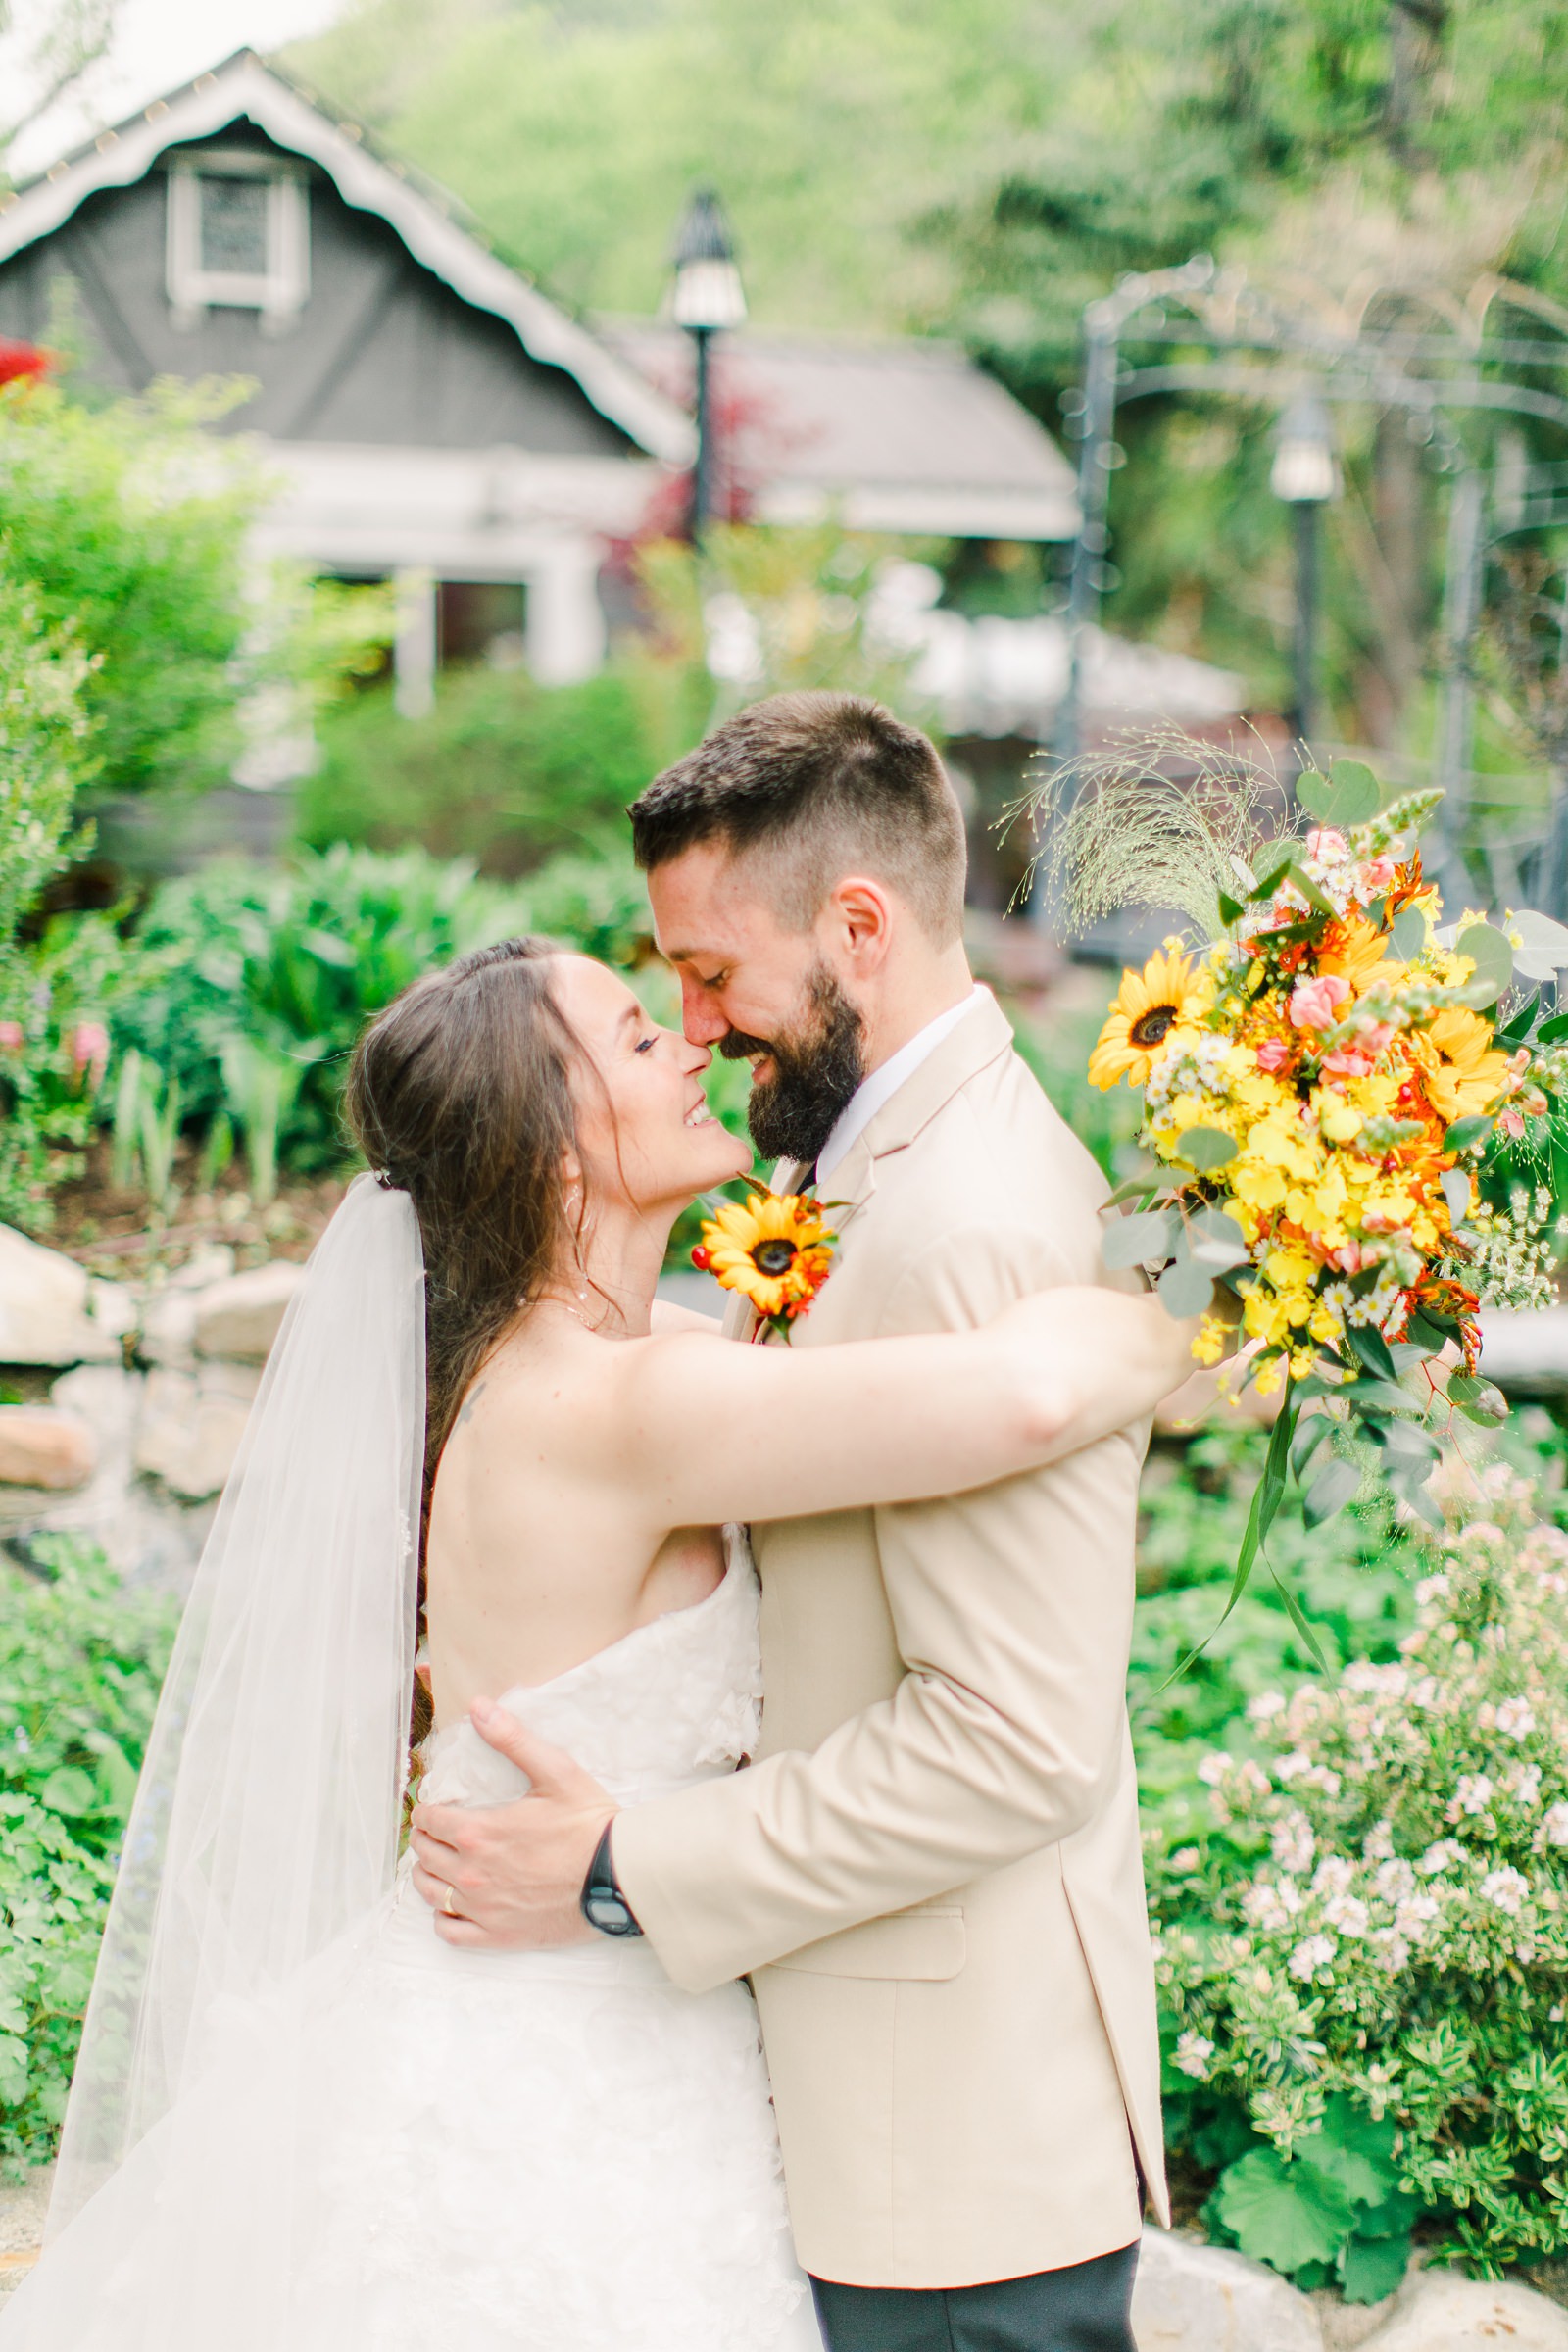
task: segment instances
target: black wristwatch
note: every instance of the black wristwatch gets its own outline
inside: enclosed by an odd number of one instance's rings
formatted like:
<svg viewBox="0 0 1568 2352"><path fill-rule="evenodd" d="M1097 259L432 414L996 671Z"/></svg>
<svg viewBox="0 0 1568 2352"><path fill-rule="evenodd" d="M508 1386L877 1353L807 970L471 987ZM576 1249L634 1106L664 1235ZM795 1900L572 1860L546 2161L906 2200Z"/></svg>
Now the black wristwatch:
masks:
<svg viewBox="0 0 1568 2352"><path fill-rule="evenodd" d="M616 1937L639 1936L643 1932L618 1884L613 1867L611 1840L612 1824L607 1824L586 1875L580 1898L580 1907L587 1922L600 1933Z"/></svg>

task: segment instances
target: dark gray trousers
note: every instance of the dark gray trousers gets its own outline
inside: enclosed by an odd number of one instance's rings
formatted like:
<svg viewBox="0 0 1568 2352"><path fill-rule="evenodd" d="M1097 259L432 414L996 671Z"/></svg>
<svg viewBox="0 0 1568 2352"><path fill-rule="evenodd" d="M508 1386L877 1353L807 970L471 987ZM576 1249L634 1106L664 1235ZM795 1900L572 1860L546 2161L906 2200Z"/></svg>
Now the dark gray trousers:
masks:
<svg viewBox="0 0 1568 2352"><path fill-rule="evenodd" d="M812 2279L818 2313L830 2352L1135 2352L1129 2311L1139 2252L1138 2244L1066 2268L977 2286L928 2290L864 2288Z"/></svg>

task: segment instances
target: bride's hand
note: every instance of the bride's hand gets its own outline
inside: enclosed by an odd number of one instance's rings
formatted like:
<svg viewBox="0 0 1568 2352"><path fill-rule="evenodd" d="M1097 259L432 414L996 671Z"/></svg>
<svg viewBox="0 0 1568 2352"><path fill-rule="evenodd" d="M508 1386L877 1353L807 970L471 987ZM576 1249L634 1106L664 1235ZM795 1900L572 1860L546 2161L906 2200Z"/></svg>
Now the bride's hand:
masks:
<svg viewBox="0 0 1568 2352"><path fill-rule="evenodd" d="M1037 1400L1044 1428L1054 1433L1049 1459L1074 1450L1091 1435L1144 1416L1189 1378L1195 1368L1192 1348L1200 1318L1176 1319L1150 1294L1055 1289L1028 1296L1003 1311L989 1328L1017 1350L1018 1380ZM1085 1332L1092 1329L1096 1346L1083 1347Z"/></svg>

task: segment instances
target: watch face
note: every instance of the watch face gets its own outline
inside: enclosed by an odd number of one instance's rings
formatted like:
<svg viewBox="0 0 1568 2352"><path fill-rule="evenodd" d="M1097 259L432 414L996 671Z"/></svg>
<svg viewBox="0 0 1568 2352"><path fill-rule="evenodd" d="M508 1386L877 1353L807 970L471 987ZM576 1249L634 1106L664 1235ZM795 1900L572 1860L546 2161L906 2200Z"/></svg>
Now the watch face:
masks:
<svg viewBox="0 0 1568 2352"><path fill-rule="evenodd" d="M584 1906L591 1923L600 1932L612 1936L625 1935L635 1932L631 1914L623 1899L613 1889L595 1886L588 1894Z"/></svg>

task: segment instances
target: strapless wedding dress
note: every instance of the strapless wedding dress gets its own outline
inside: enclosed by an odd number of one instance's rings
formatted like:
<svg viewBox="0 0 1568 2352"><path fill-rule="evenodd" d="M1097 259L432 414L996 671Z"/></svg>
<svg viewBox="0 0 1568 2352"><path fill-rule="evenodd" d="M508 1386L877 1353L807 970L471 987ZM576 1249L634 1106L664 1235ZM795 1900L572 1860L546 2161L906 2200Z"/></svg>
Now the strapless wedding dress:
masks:
<svg viewBox="0 0 1568 2352"><path fill-rule="evenodd" d="M808 2286L793 2257L773 2118L753 2002L743 1984L694 1995L673 1986L648 1943L604 1939L538 1955L467 1952L442 1943L405 1867L376 1917L280 1998L235 2011L202 2082L82 2211L0 2318L0 2352L822 2352ZM547 1685L511 1690L503 1702L543 1737L567 1749L622 1803L667 1793L734 1769L756 1742L760 1695L757 1585L743 1537L731 1531L725 1578L703 1603L658 1619ZM486 1805L520 1794L522 1778L463 1721L426 1742L424 1798ZM280 2198L274 2172L286 2162L294 2177Z"/></svg>

